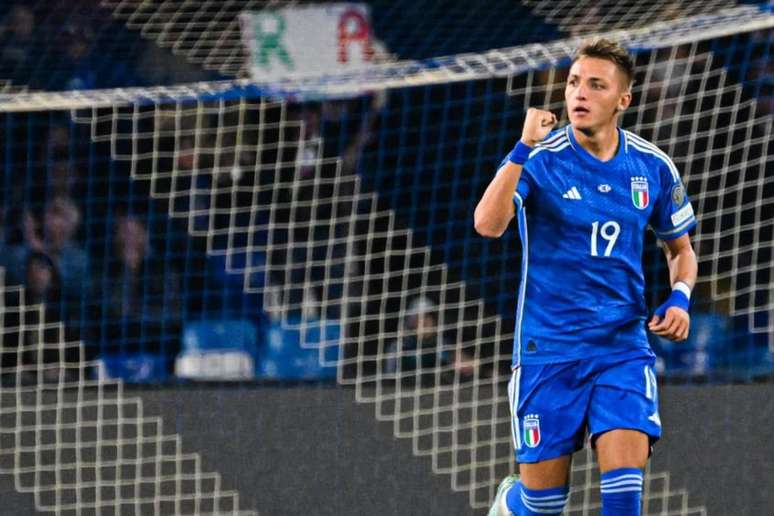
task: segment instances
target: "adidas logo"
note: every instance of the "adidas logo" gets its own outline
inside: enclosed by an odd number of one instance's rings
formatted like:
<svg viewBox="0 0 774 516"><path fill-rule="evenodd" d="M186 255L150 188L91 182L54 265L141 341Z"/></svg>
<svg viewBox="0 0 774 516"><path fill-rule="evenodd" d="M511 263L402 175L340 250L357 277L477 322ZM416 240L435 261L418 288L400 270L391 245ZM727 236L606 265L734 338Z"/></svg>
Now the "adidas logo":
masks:
<svg viewBox="0 0 774 516"><path fill-rule="evenodd" d="M571 189L564 193L562 197L566 199L580 200L582 198L579 192L575 186L574 185Z"/></svg>

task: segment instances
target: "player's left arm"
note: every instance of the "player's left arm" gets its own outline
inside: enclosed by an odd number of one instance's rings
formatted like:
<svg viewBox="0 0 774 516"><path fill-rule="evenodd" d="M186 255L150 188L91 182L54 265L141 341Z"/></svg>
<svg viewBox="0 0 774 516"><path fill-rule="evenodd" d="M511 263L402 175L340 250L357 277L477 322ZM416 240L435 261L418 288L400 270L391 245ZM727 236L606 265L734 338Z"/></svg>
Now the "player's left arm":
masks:
<svg viewBox="0 0 774 516"><path fill-rule="evenodd" d="M696 256L690 241L689 235L686 233L676 238L664 241L663 249L667 259L670 276L670 282L673 289L671 294L667 301L657 308L654 315L648 324L649 330L658 335L676 341L681 341L687 338L690 326L689 305L691 292L696 282L698 268Z"/></svg>

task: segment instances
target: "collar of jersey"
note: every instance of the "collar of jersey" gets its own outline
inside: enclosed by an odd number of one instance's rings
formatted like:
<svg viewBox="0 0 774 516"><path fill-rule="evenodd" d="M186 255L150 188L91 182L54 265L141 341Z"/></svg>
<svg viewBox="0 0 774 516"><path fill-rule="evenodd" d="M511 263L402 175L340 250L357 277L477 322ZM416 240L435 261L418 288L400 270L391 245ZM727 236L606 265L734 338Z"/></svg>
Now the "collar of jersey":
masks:
<svg viewBox="0 0 774 516"><path fill-rule="evenodd" d="M618 127L619 143L616 154L610 160L602 161L589 152L579 144L575 138L571 125L566 125L566 132L572 147L581 158L593 166L598 167L602 166L606 167L615 166L622 162L626 153L627 147L624 131Z"/></svg>

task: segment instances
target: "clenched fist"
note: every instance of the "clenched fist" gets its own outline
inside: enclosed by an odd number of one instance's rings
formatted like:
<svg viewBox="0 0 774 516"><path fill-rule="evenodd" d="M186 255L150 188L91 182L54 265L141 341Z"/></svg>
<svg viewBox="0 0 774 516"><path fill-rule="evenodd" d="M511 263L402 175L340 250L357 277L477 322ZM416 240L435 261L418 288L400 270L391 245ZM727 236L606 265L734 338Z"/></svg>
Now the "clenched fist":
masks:
<svg viewBox="0 0 774 516"><path fill-rule="evenodd" d="M668 308L663 318L658 315L654 315L648 324L649 331L673 341L682 341L687 339L690 327L690 316L686 311L678 307L673 306Z"/></svg>
<svg viewBox="0 0 774 516"><path fill-rule="evenodd" d="M558 121L556 116L552 112L535 108L529 108L526 117L521 137L521 141L528 146L533 147L545 138Z"/></svg>

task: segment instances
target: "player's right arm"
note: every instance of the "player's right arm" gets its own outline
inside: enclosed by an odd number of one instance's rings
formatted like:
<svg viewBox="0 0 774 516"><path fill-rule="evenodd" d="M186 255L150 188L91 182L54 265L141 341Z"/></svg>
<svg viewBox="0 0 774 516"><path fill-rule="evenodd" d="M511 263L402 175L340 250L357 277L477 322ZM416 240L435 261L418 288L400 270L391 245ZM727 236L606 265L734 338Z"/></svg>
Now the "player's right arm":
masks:
<svg viewBox="0 0 774 516"><path fill-rule="evenodd" d="M519 164L509 157L505 164L500 168L484 193L475 210L474 217L474 228L481 236L495 238L500 237L505 231L510 221L514 217L515 211L513 200L514 194L523 169L523 161ZM557 122L556 116L551 112L534 108L530 108L527 113L521 138L517 145L533 147L545 138ZM511 155L518 154L515 148Z"/></svg>

